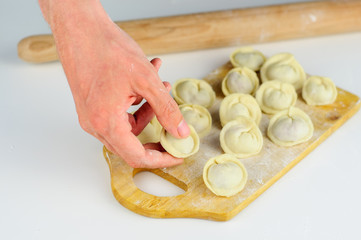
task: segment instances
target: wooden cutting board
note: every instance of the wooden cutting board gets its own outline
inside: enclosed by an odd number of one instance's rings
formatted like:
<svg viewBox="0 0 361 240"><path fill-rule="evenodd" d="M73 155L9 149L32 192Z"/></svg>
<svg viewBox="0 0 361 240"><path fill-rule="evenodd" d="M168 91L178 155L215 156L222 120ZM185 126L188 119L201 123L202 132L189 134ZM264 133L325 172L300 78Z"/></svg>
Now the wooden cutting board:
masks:
<svg viewBox="0 0 361 240"><path fill-rule="evenodd" d="M104 148L104 155L109 165L111 174L111 185L114 196L122 205L136 213L151 217L166 218L186 217L207 219L223 221L231 219L292 168L359 110L360 106L360 98L344 90L338 88L338 97L334 104L320 107L307 106L300 96L295 105L310 115L314 125L314 135L308 142L292 147L280 147L272 143L266 136L266 131L270 116L263 114L260 127L264 137L264 145L262 151L256 156L240 160L247 169L249 179L243 191L232 197L219 197L213 194L205 185L202 177L203 167L209 158L223 153L219 143L219 135L221 128L219 121L218 109L223 96L220 87L221 80L232 67L230 62L210 73L205 79L212 85L217 94L217 101L210 110L213 120L213 125L210 134L201 140L200 151L196 154L186 159L184 164L171 168L151 170L139 169L134 169L130 167L121 159ZM185 194L169 197L162 197L154 196L139 190L133 181L133 176L142 171L150 171L171 182L184 190Z"/></svg>

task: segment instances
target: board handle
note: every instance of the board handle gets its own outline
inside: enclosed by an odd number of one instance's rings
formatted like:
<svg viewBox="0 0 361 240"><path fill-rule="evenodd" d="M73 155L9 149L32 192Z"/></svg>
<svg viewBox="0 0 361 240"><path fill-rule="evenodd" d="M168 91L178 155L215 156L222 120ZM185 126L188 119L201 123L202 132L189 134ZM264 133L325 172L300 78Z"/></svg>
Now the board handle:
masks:
<svg viewBox="0 0 361 240"><path fill-rule="evenodd" d="M109 166L111 175L111 187L114 196L119 203L133 212L149 217L160 218L193 218L210 219L220 221L226 221L233 217L238 212L234 211L230 211L228 214L223 212L212 211L208 209L197 206L197 203L204 201L202 194L194 194L194 187L201 185L205 185L199 181L192 182L188 185L182 181L164 172L160 169L134 169L130 167L121 159L113 154L103 146L103 154ZM149 171L159 176L183 189L185 193L176 196L164 197L155 196L142 191L136 186L133 180L134 175L142 171ZM204 186L204 190L209 194L213 194Z"/></svg>
<svg viewBox="0 0 361 240"><path fill-rule="evenodd" d="M152 55L221 47L274 41L349 32L361 31L361 0L346 0L342 1L326 1L299 3L222 11L166 17L120 22L115 23L131 36L140 46L147 55ZM18 54L21 59L30 62L39 63L57 60L54 38L50 35L39 35L25 38L18 43Z"/></svg>

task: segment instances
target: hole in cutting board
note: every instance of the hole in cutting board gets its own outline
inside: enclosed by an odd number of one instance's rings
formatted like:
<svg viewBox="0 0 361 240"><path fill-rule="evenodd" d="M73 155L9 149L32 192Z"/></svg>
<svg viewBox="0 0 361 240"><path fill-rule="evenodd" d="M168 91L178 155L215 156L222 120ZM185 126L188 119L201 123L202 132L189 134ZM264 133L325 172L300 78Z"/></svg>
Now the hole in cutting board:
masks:
<svg viewBox="0 0 361 240"><path fill-rule="evenodd" d="M182 195L187 189L186 184L173 177L158 170L151 170L155 172L155 173L148 170L138 170L134 172L133 180L136 186L142 191L152 195L162 197ZM163 179L162 175L170 180Z"/></svg>

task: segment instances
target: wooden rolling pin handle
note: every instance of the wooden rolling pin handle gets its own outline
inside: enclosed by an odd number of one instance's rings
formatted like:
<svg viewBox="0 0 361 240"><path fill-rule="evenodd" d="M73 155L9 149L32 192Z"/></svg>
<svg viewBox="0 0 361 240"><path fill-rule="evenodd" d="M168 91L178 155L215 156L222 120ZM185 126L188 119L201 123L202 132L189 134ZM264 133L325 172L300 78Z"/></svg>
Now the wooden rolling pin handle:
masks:
<svg viewBox="0 0 361 240"><path fill-rule="evenodd" d="M32 36L22 39L18 44L18 56L22 59L29 62L40 63L46 62L53 61L57 60L58 58L56 47L54 39L52 35L36 35Z"/></svg>
<svg viewBox="0 0 361 240"><path fill-rule="evenodd" d="M361 0L346 0L342 1L328 1L300 3L253 8L206 13L148 19L122 22L115 23L131 36L140 46L147 55L152 55L228 46L274 41L297 38L349 32L361 31ZM18 56L24 60L31 62L44 62L56 60L57 56L54 41L51 35L40 35L26 38L18 43Z"/></svg>

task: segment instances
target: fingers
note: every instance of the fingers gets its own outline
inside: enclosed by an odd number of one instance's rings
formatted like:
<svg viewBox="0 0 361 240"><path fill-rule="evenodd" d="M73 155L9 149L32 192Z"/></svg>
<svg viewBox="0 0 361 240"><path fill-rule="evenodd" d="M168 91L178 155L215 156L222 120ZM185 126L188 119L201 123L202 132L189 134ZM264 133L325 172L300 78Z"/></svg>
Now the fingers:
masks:
<svg viewBox="0 0 361 240"><path fill-rule="evenodd" d="M151 63L155 68L158 73L160 67L162 63L161 59L157 58L155 58L150 61ZM133 104L133 105L137 105L144 99L142 98L144 97L138 96ZM168 91L168 93L171 89L171 86L169 82L163 82L163 83Z"/></svg>
<svg viewBox="0 0 361 240"><path fill-rule="evenodd" d="M150 61L151 63L155 68L158 73L160 67L162 63L161 59L157 58L155 58ZM171 84L169 82L165 81L163 81L164 86L165 86L169 93L170 90L171 92Z"/></svg>
<svg viewBox="0 0 361 240"><path fill-rule="evenodd" d="M175 102L171 97L169 93L171 86L169 82L163 82L165 88L159 87L159 93L156 88L155 91L150 91L148 97L145 97L148 101L152 107L159 121L164 128L174 136L180 138L186 137L191 133L188 126L179 110L178 106ZM156 68L158 72L161 65L161 59L155 58L151 60L152 65Z"/></svg>
<svg viewBox="0 0 361 240"><path fill-rule="evenodd" d="M159 58L155 58L150 61L151 63L155 68L158 73L160 67L162 63L161 59Z"/></svg>
<svg viewBox="0 0 361 240"><path fill-rule="evenodd" d="M129 119L129 123L131 124L132 128L132 133L137 136L140 134L147 125L153 118L155 114L154 113L149 103L145 102L134 114L130 114L128 115ZM168 91L170 91L171 87L170 83L166 82L162 82ZM135 102L134 101L133 105L139 104L140 103L142 99L137 103Z"/></svg>
<svg viewBox="0 0 361 240"><path fill-rule="evenodd" d="M140 134L147 125L153 118L155 115L151 107L148 102L146 102L133 114L128 114L129 119L129 123L131 124L132 129L132 133L137 136ZM162 82L168 91L170 91L171 87L170 83L166 82ZM132 104L136 105L140 103L142 99L141 97L138 98L141 98L140 101L136 100L137 101Z"/></svg>
<svg viewBox="0 0 361 240"><path fill-rule="evenodd" d="M166 88L159 79L154 80L149 80L149 82L144 82L142 87L138 87L137 90L138 94L144 97L148 102L152 108L162 126L170 133L175 137L179 138L183 138L188 136L190 132L189 128L182 115L177 104L173 99ZM154 81L150 83L150 81Z"/></svg>
<svg viewBox="0 0 361 240"><path fill-rule="evenodd" d="M136 105L140 104L143 99L143 97L141 96L137 96L135 99L135 100L132 105Z"/></svg>
<svg viewBox="0 0 361 240"><path fill-rule="evenodd" d="M169 93L171 90L171 84L168 82L164 81L163 83Z"/></svg>
<svg viewBox="0 0 361 240"><path fill-rule="evenodd" d="M130 124L126 118L128 113L124 113L125 117L121 117L121 118L115 121L110 121L118 124L112 128L108 131L105 131L103 135L93 131L89 132L103 143L109 151L119 156L127 162L127 164L134 168L161 168L175 166L183 163L183 159L177 158L174 157L165 152L161 145L158 143L148 143L143 146L140 142L132 132L132 128ZM147 114L148 110L151 107L147 104L142 111L145 112L140 114Z"/></svg>
<svg viewBox="0 0 361 240"><path fill-rule="evenodd" d="M167 167L177 165L182 163L183 159L176 158L172 156L165 152L160 152L160 147L154 144L146 144L145 147L141 144L134 134L132 134L130 126L128 122L120 121L118 126L114 127L111 134L107 140L112 147L118 155L124 159L131 167L136 168L154 168Z"/></svg>
<svg viewBox="0 0 361 240"><path fill-rule="evenodd" d="M164 152L165 151L161 144L159 143L147 143L143 145L145 149L151 149L156 150L162 152Z"/></svg>
<svg viewBox="0 0 361 240"><path fill-rule="evenodd" d="M128 115L129 119L129 123L131 124L132 129L132 133L137 136L138 135L141 133L143 129L144 129L154 116L154 113L152 109L149 104L147 102L143 104L133 115L131 114Z"/></svg>
<svg viewBox="0 0 361 240"><path fill-rule="evenodd" d="M132 105L136 105L140 104L143 99L143 97L141 96L137 96L135 99L135 100ZM169 93L171 90L171 86L169 82L164 81L163 83Z"/></svg>
<svg viewBox="0 0 361 240"><path fill-rule="evenodd" d="M176 158L165 152L160 152L156 150L148 149L146 151L146 156L147 162L146 167L149 168L159 168L170 167L182 164L184 160L179 158Z"/></svg>
<svg viewBox="0 0 361 240"><path fill-rule="evenodd" d="M149 90L149 93L144 93L144 96L152 107L153 110L162 126L170 133L174 136L178 138L183 138L188 136L190 132L189 128L184 119L181 113L177 104L173 99L164 86L161 88L155 89Z"/></svg>
<svg viewBox="0 0 361 240"><path fill-rule="evenodd" d="M160 153L162 157L161 158L160 160L156 158L153 159L157 160L150 163L152 165L156 165L159 167L168 167L177 165L182 164L184 160L181 158L176 158L167 153L161 145L160 143L148 143L143 145L147 152L152 155ZM173 165L168 165L171 164Z"/></svg>

